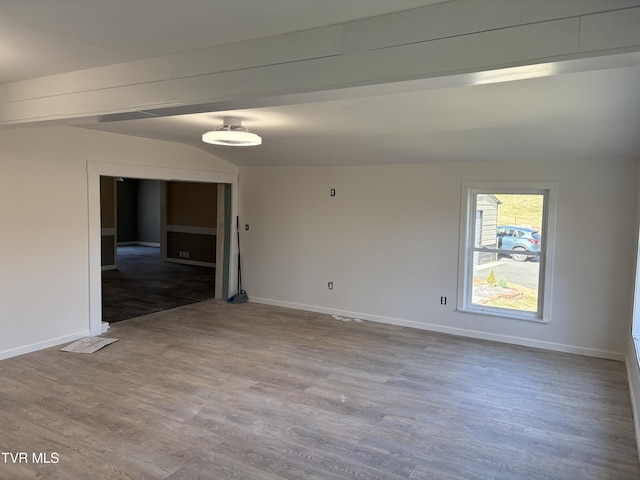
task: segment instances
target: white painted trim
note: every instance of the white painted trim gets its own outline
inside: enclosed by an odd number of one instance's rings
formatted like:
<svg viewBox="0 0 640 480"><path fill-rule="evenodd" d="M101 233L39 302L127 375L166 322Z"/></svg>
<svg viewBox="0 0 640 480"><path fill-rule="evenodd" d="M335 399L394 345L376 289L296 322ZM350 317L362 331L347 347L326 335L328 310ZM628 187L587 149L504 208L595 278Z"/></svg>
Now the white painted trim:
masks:
<svg viewBox="0 0 640 480"><path fill-rule="evenodd" d="M543 320L534 316L527 316L526 312L522 312L514 309L502 308L499 310L492 308L483 309L481 305L473 308L468 308L456 309L456 311L463 313L468 313L476 315L483 315L502 318L532 322L540 324L548 324L549 320Z"/></svg>
<svg viewBox="0 0 640 480"><path fill-rule="evenodd" d="M219 235L216 233L216 262L221 261L224 266L224 251L225 229L225 185L219 184L218 183L216 191L217 200L216 203L217 207L216 216L216 232L221 232ZM214 288L215 292L215 298L220 299L224 297L222 292L223 286L223 272L224 268L216 268Z"/></svg>
<svg viewBox="0 0 640 480"><path fill-rule="evenodd" d="M217 228L207 227L188 226L178 225L167 225L166 228L168 232L173 232L194 234L209 235L217 235Z"/></svg>
<svg viewBox="0 0 640 480"><path fill-rule="evenodd" d="M549 323L551 318L553 270L554 264L554 251L558 184L554 182L503 182L463 182L461 186L460 232L459 247L457 310L473 314L491 315L501 317L513 318L517 320L530 320L542 323ZM539 274L539 302L542 302L542 309L530 315L524 313L512 315L508 309L496 307L478 307L471 304L471 291L468 279L471 275L473 266L466 249L471 243L473 230L470 228L472 220L471 211L475 209L473 194L485 193L512 194L521 194L526 191L536 194L544 194L546 198L543 215L546 220L544 228L546 233L542 237L542 254L536 253L541 260ZM478 251L484 251L484 249L473 248ZM486 249L492 252L496 249Z"/></svg>
<svg viewBox="0 0 640 480"><path fill-rule="evenodd" d="M633 305L631 327L631 333L632 335L640 336L640 231L638 231L635 239L636 247L636 260L634 282L634 288Z"/></svg>
<svg viewBox="0 0 640 480"><path fill-rule="evenodd" d="M161 190L160 194L161 222L160 226L161 232L160 231L161 246L160 257L162 261L167 261L167 193L168 189L167 186L168 181L160 181L160 188Z"/></svg>
<svg viewBox="0 0 640 480"><path fill-rule="evenodd" d="M190 170L162 167L96 162L87 161L87 167L89 242L89 326L91 335L97 335L102 333L102 303L101 280L100 191L100 176L126 177L130 178L203 182L212 183L227 183L232 185L231 211L233 216L237 216L238 202L238 173L227 173L208 171ZM235 284L237 253L236 245L231 245L230 258L229 285Z"/></svg>
<svg viewBox="0 0 640 480"><path fill-rule="evenodd" d="M626 357L627 374L630 393L630 397L635 429L636 446L639 460L640 460L640 339L630 338L628 353Z"/></svg>
<svg viewBox="0 0 640 480"><path fill-rule="evenodd" d="M170 258L167 258L166 262L171 263L184 264L189 265L200 266L211 267L215 268L216 267L216 263L214 263L198 261L191 260L177 259L169 257Z"/></svg>
<svg viewBox="0 0 640 480"><path fill-rule="evenodd" d="M68 335L54 338L36 343L2 351L0 351L0 360L9 358L29 353L48 348L64 344L65 343L74 341L91 335L88 329Z"/></svg>
<svg viewBox="0 0 640 480"><path fill-rule="evenodd" d="M382 323L407 327L459 336L529 347L601 358L619 361L625 361L625 355L621 353L544 341L512 336L488 333L474 330L449 327L403 319L382 316L365 313L349 311L277 300L254 297L250 297L250 302L327 314L336 315Z"/></svg>

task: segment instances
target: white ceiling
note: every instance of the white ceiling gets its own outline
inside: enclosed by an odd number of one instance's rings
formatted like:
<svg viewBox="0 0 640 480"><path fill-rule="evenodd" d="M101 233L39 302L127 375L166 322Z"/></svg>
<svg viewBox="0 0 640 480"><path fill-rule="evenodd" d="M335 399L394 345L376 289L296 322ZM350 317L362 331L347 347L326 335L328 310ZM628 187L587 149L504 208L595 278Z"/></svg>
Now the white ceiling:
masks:
<svg viewBox="0 0 640 480"><path fill-rule="evenodd" d="M638 156L640 149L640 66L568 73L548 77L491 84L416 89L412 82L397 87L398 92L363 96L354 88L354 96L340 99L261 108L102 123L88 128L184 143L206 150L239 166L260 165L368 165L454 161L493 161L589 159L603 159ZM202 133L220 124L225 116L236 116L242 119L243 125L264 138L262 146L241 148L206 145L201 140Z"/></svg>
<svg viewBox="0 0 640 480"><path fill-rule="evenodd" d="M0 5L0 84L48 75L138 60L328 25L444 2L448 0L234 0L230 1L200 0L1 0Z"/></svg>
<svg viewBox="0 0 640 480"><path fill-rule="evenodd" d="M640 155L640 60L627 67L570 70L548 77L480 85L467 78L452 78L450 82L396 84L392 87L353 89L334 98L308 100L260 108L136 120L115 121L89 126L98 130L185 143L201 148L238 165L360 165L455 161L561 160L575 158L608 158ZM243 0L222 3L205 0L61 0L49 1L1 0L0 5L0 83L128 61L351 20L439 2L436 0ZM221 123L223 117L232 114L243 119L244 125L264 138L262 146L243 148L209 146L201 143L201 134Z"/></svg>

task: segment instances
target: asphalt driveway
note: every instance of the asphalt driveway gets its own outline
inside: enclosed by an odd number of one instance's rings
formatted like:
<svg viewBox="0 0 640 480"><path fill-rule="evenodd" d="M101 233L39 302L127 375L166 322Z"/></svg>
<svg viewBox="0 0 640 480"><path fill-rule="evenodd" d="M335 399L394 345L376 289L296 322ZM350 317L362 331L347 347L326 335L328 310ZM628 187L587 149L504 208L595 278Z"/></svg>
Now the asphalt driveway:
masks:
<svg viewBox="0 0 640 480"><path fill-rule="evenodd" d="M528 260L525 262L517 262L509 258L503 258L496 262L482 265L475 269L474 277L487 277L492 269L498 282L502 277L514 284L520 285L530 289L538 290L539 268L539 262Z"/></svg>

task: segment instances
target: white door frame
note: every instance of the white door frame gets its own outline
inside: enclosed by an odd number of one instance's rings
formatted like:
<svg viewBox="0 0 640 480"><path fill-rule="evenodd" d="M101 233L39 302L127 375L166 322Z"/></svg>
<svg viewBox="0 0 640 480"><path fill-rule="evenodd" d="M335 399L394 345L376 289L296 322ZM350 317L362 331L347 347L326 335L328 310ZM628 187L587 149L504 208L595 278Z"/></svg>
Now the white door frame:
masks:
<svg viewBox="0 0 640 480"><path fill-rule="evenodd" d="M233 219L237 214L238 195L237 190L238 174L193 170L186 170L171 168L107 163L87 162L88 194L89 252L89 313L90 335L102 334L101 257L100 195L100 176L106 176L173 181L184 181L214 183L226 183L232 185L231 213ZM232 242L229 254L229 285L235 285L237 248Z"/></svg>

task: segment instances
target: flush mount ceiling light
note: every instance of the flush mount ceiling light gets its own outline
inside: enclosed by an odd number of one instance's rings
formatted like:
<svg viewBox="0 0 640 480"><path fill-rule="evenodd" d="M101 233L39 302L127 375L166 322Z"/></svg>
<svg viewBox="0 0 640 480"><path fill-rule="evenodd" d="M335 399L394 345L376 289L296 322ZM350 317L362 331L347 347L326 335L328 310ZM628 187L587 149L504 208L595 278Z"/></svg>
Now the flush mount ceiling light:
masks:
<svg viewBox="0 0 640 480"><path fill-rule="evenodd" d="M246 128L241 125L240 119L233 117L225 117L221 126L217 127L212 131L207 132L202 135L203 142L216 145L231 146L251 146L260 145L262 141L261 137L256 134L249 132Z"/></svg>

